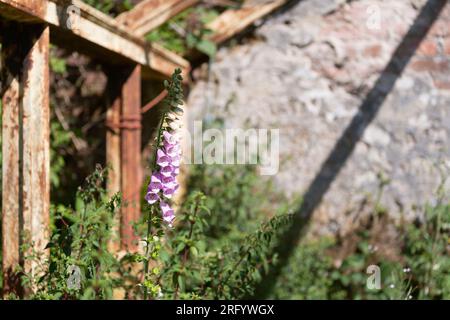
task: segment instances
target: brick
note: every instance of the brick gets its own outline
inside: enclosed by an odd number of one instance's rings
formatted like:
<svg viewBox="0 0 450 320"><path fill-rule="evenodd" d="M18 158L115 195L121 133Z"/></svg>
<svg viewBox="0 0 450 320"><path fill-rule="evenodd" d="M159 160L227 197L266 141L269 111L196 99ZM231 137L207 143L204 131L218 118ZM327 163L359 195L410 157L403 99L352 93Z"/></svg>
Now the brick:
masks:
<svg viewBox="0 0 450 320"><path fill-rule="evenodd" d="M450 92L450 80L447 81L443 80L434 80L434 84L437 89L445 90L449 90Z"/></svg>
<svg viewBox="0 0 450 320"><path fill-rule="evenodd" d="M418 54L424 56L428 56L428 57L437 55L438 53L438 47L436 42L433 38L432 40L423 40L418 49Z"/></svg>
<svg viewBox="0 0 450 320"><path fill-rule="evenodd" d="M443 47L445 56L446 55L450 55L450 37L444 40L444 45Z"/></svg>
<svg viewBox="0 0 450 320"><path fill-rule="evenodd" d="M441 12L440 19L444 20L445 21L450 21L450 6L446 5L448 6L444 7L443 11Z"/></svg>
<svg viewBox="0 0 450 320"><path fill-rule="evenodd" d="M364 56L368 57L372 57L373 58L378 57L381 55L382 49L381 45L378 44L376 45L367 46L364 50Z"/></svg>
<svg viewBox="0 0 450 320"><path fill-rule="evenodd" d="M438 61L434 59L418 59L411 63L411 68L416 71L421 72L445 72L449 71L449 62L447 61Z"/></svg>
<svg viewBox="0 0 450 320"><path fill-rule="evenodd" d="M444 20L444 19L441 18L435 22L432 26L429 32L430 37L431 36L434 36L445 37L450 35L450 31L449 22Z"/></svg>

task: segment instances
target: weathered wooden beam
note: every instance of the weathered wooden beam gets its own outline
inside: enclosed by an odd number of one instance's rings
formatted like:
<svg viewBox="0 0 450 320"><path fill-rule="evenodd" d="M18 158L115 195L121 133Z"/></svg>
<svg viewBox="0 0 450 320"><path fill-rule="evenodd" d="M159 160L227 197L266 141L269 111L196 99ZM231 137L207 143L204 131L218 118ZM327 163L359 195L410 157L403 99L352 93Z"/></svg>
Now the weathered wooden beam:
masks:
<svg viewBox="0 0 450 320"><path fill-rule="evenodd" d="M32 252L40 259L45 259L47 255L45 248L49 239L49 214L50 190L49 167L50 163L49 146L49 66L48 62L49 50L49 27L45 25L23 25L8 21L2 44L3 87L2 98L3 105L2 122L2 152L3 156L2 177L2 242L3 250L2 269L4 277L4 295L13 292L20 294L20 287L15 270L21 265L27 273L35 275L46 270L39 270L39 261L24 260L24 256ZM22 251L22 245L27 245L26 252Z"/></svg>
<svg viewBox="0 0 450 320"><path fill-rule="evenodd" d="M4 88L2 94L2 209L2 261L3 283L3 296L12 293L21 294L18 292L20 281L15 273L16 268L20 266L20 241L21 199L19 195L19 175L20 171L19 156L19 129L20 123L19 119L20 91L20 72L23 61L17 53L19 49L14 42L14 39L17 34L13 24L9 24L4 27L7 32L8 36L3 36L1 53L2 61L2 80Z"/></svg>
<svg viewBox="0 0 450 320"><path fill-rule="evenodd" d="M242 31L256 21L274 10L287 3L288 0L273 0L273 1L260 4L255 3L254 5L237 9L231 9L227 10L207 25L207 28L213 31L213 32L209 39L216 43L220 43L225 41Z"/></svg>
<svg viewBox="0 0 450 320"><path fill-rule="evenodd" d="M121 92L121 160L121 187L123 198L123 205L121 213L121 248L125 250L136 250L138 239L133 230L133 224L138 221L140 213L140 190L142 181L141 172L141 78L141 68L138 64L130 70L125 76Z"/></svg>
<svg viewBox="0 0 450 320"><path fill-rule="evenodd" d="M120 120L122 100L121 92L123 83L121 74L114 67L107 70L108 80L108 106L106 118L106 163L109 168L107 184L107 188L109 196L121 191L121 158L120 154L121 150ZM113 236L114 235L113 239L109 242L108 247L111 252L117 252L120 248L120 212L114 216Z"/></svg>
<svg viewBox="0 0 450 320"><path fill-rule="evenodd" d="M116 18L117 21L133 31L136 35L141 36L146 34L161 25L174 16L199 2L199 0L144 0L136 5L132 10L123 13Z"/></svg>
<svg viewBox="0 0 450 320"><path fill-rule="evenodd" d="M132 34L129 30L112 18L78 0L0 0L0 16L13 20L25 22L44 22L50 24L52 36L52 42L60 46L86 53L92 56L97 57L109 63L128 64L132 62L142 65L144 74L169 76L177 66L187 73L189 69L189 64L186 60L156 44L150 44L142 38Z"/></svg>
<svg viewBox="0 0 450 320"><path fill-rule="evenodd" d="M23 136L23 213L25 237L29 239L33 252L39 259L43 259L44 250L49 240L50 188L50 121L49 98L49 26L36 26L29 30L33 46L26 57L24 73L22 102ZM25 270L36 276L37 271L41 273L46 270L38 270L39 266L37 261L31 261L25 260Z"/></svg>

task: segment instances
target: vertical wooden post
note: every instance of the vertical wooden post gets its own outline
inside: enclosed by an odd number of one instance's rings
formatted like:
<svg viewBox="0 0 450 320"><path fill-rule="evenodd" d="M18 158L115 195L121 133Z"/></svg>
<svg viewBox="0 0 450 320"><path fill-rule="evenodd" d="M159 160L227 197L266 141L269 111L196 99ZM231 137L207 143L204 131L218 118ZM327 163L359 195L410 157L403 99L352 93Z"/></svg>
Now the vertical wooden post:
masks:
<svg viewBox="0 0 450 320"><path fill-rule="evenodd" d="M140 211L141 166L141 85L141 65L136 65L127 73L122 87L121 122L121 186L123 197L123 206L121 214L121 249L136 250L138 237L137 239L133 229L133 223L139 219Z"/></svg>
<svg viewBox="0 0 450 320"><path fill-rule="evenodd" d="M32 251L45 260L46 254L45 247L48 241L49 231L49 213L50 191L49 166L50 162L49 151L49 68L48 64L49 44L49 28L45 25L23 25L11 22L6 24L2 50L3 81L2 148L3 159L2 174L2 237L3 253L2 267L4 278L4 295L13 292L20 294L19 285L15 270L21 264L25 271L34 275L45 270L38 270L38 262L24 261L23 257ZM24 243L30 247L25 253L20 250Z"/></svg>
<svg viewBox="0 0 450 320"><path fill-rule="evenodd" d="M19 50L18 43L14 43L14 36L18 33L13 31L15 26L12 23L4 26L5 33L9 36L3 36L1 53L2 61L2 157L2 261L3 283L3 295L10 293L20 294L19 290L20 279L18 279L15 273L15 269L19 266L20 258L20 253L19 249L20 243L19 231L22 225L21 212L21 197L19 193L19 174L21 165L19 162L19 127L21 122L19 118L21 114L19 111L20 106L20 76L23 60L17 53Z"/></svg>
<svg viewBox="0 0 450 320"><path fill-rule="evenodd" d="M133 223L139 219L140 211L141 161L141 69L139 65L132 68L109 68L109 90L108 94L111 102L107 112L106 161L112 170L109 175L108 188L110 195L118 191L122 192L123 201L121 213L116 222L120 227L115 230L116 235L120 238L120 243L116 241L110 242L109 249L116 252L120 249L133 250L137 248L137 238L133 229Z"/></svg>
<svg viewBox="0 0 450 320"><path fill-rule="evenodd" d="M110 196L120 191L121 189L121 147L120 124L121 107L122 101L121 90L123 83L121 74L111 67L108 71L108 104L106 123L107 130L106 135L106 164L110 167L107 184L107 189ZM110 252L118 252L120 248L120 212L114 218L114 223L113 230L114 236L108 245Z"/></svg>

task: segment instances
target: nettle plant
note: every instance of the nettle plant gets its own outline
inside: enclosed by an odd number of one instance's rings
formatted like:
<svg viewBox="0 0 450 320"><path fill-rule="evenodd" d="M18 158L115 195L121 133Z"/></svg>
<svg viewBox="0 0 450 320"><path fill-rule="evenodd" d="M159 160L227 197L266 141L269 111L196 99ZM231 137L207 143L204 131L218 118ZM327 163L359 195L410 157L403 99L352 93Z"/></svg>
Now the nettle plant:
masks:
<svg viewBox="0 0 450 320"><path fill-rule="evenodd" d="M237 239L227 236L219 244L207 234L212 215L219 215L223 212L212 212L207 205L207 198L202 192L196 191L190 193L177 214L179 220L173 234L167 238L160 252L161 271L156 279L164 292L163 299L235 299L251 296L257 283L261 281L272 265L277 263L277 255L272 252L274 241L291 219L291 214L276 214L267 221L262 223L253 231L244 233Z"/></svg>
<svg viewBox="0 0 450 320"><path fill-rule="evenodd" d="M113 218L120 206L121 199L118 193L109 198L107 191L103 186L107 175L107 170L97 165L95 170L78 190L76 196L74 209L61 205L52 205L51 211L52 223L52 232L50 240L46 247L50 250L50 255L44 259L37 253L32 251L32 245L26 242L22 247L23 252L30 252L24 259L37 264L37 270L32 275L21 270L22 286L28 293L26 297L32 299L109 299L113 297L113 289L123 285L123 279L120 275L120 262L108 249L108 244L113 238Z"/></svg>

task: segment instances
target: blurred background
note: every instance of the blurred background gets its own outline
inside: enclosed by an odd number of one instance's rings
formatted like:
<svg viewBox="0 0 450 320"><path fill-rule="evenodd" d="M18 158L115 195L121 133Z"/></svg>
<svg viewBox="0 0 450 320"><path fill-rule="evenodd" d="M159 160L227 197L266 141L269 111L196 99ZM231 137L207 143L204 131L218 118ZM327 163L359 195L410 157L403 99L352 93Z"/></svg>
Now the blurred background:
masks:
<svg viewBox="0 0 450 320"><path fill-rule="evenodd" d="M288 1L221 44L209 40L208 24L226 10L249 7L272 1L205 0L175 16L144 36L147 40L158 43L189 60L192 66L189 82L186 86L185 123L191 131L195 121L202 120L206 128L280 129L279 171L274 176L261 176L257 165L185 165L183 198L187 199L198 191L204 192L210 212L199 247L200 254L206 254L224 246L239 251L240 245L264 221L283 212L293 217L261 251L268 252L260 258L246 257L245 277L235 279L228 292L198 297L309 299L450 299L450 4L445 0L310 0ZM78 187L95 168L96 162L105 165L105 114L108 103L105 94L108 79L100 63L79 53L51 46L51 197L53 208L75 207ZM144 177L148 176L155 128L161 106L157 106L143 116L143 134L142 145ZM88 4L113 17L133 8L140 1L86 0ZM154 98L164 88L159 81L143 82L143 100Z"/></svg>

